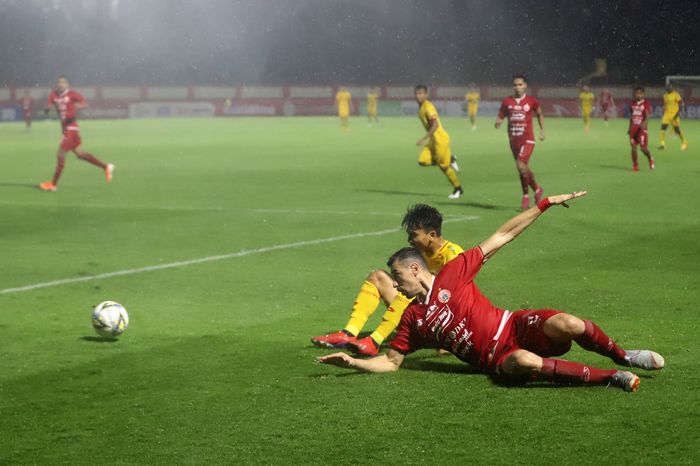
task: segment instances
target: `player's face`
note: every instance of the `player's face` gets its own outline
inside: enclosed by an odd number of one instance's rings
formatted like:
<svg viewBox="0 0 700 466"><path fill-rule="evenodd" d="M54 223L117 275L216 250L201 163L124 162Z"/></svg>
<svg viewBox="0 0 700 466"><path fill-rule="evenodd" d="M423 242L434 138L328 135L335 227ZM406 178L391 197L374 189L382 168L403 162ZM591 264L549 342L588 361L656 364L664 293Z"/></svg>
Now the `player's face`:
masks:
<svg viewBox="0 0 700 466"><path fill-rule="evenodd" d="M644 92L640 90L635 90L634 93L634 99L638 101L643 99L644 97Z"/></svg>
<svg viewBox="0 0 700 466"><path fill-rule="evenodd" d="M524 95L527 88L527 83L521 78L517 78L513 80L513 89L516 96L520 97L520 96Z"/></svg>
<svg viewBox="0 0 700 466"><path fill-rule="evenodd" d="M427 92L423 89L416 89L415 92L415 98L418 103L421 104L427 99Z"/></svg>
<svg viewBox="0 0 700 466"><path fill-rule="evenodd" d="M429 232L422 228L417 228L408 231L408 243L414 248L422 252L430 252L429 248L433 243L436 239L437 235L435 231L429 231Z"/></svg>
<svg viewBox="0 0 700 466"><path fill-rule="evenodd" d="M65 78L59 78L56 83L56 89L60 92L61 92L69 87L69 83L67 79Z"/></svg>
<svg viewBox="0 0 700 466"><path fill-rule="evenodd" d="M671 92L673 91L673 86L671 84L667 84L665 87L666 91L670 93Z"/></svg>
<svg viewBox="0 0 700 466"><path fill-rule="evenodd" d="M394 281L394 288L408 298L412 298L418 295L423 289L422 285L418 277L418 271L420 270L420 266L414 262L413 263L409 262L403 265L398 263L398 261L391 266L391 274Z"/></svg>

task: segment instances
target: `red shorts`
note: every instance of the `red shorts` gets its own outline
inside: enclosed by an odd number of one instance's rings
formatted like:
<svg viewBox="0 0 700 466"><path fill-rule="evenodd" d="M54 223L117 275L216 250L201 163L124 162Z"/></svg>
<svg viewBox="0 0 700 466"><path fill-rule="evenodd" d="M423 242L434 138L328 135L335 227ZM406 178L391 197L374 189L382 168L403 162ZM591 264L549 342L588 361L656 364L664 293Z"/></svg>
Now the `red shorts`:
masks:
<svg viewBox="0 0 700 466"><path fill-rule="evenodd" d="M511 140L510 143L511 150L515 159L523 162L528 163L531 156L534 150L535 146L535 142L531 140L519 140L517 141Z"/></svg>
<svg viewBox="0 0 700 466"><path fill-rule="evenodd" d="M30 110L24 110L23 113L24 119L27 120L31 119L32 115L32 111Z"/></svg>
<svg viewBox="0 0 700 466"><path fill-rule="evenodd" d="M630 129L629 137L630 135L630 144L635 145L639 145L646 150L648 143L648 129L643 129L639 126L633 126Z"/></svg>
<svg viewBox="0 0 700 466"><path fill-rule="evenodd" d="M63 132L63 137L60 144L60 148L66 151L71 151L77 148L81 144L81 140L80 136L79 131L67 130Z"/></svg>
<svg viewBox="0 0 700 466"><path fill-rule="evenodd" d="M545 320L562 312L551 309L542 309L540 310L520 310L513 314L505 330L504 334L492 350L494 355L490 357L488 368L491 372L498 373L502 363L511 353L518 349L523 349L543 357L560 356L568 352L571 347L571 341L564 344L552 342L545 334L543 328Z"/></svg>
<svg viewBox="0 0 700 466"><path fill-rule="evenodd" d="M608 111L610 107L609 104L601 104L601 108L603 112L607 112Z"/></svg>

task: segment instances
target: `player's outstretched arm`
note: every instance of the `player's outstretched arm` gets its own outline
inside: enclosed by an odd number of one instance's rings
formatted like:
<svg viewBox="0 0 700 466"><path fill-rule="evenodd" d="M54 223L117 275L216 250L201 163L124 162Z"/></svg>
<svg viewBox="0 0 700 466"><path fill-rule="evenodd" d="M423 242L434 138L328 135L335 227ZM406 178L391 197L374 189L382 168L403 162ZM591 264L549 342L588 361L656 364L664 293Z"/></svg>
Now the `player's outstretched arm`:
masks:
<svg viewBox="0 0 700 466"><path fill-rule="evenodd" d="M393 372L399 369L404 359L404 355L395 350L391 349L386 353L370 359L360 359L352 357L345 353L340 352L317 358L318 363L334 365L345 368L352 368L367 372L379 373L386 372Z"/></svg>
<svg viewBox="0 0 700 466"><path fill-rule="evenodd" d="M552 205L562 205L568 208L567 201L586 195L586 191L572 192L574 193L551 196L541 200L537 205L523 212L510 220L500 227L494 234L479 245L486 260L507 244L517 237L521 233L540 216L542 212Z"/></svg>

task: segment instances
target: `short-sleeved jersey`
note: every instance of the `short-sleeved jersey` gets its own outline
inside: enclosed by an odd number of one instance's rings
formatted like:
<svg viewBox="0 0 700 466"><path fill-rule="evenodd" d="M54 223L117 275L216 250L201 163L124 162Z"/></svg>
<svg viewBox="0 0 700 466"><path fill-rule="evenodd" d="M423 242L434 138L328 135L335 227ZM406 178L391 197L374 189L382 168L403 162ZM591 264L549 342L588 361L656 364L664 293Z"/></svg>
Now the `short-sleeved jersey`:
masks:
<svg viewBox="0 0 700 466"><path fill-rule="evenodd" d="M433 256L428 256L422 252L422 255L431 273L436 274L449 262L465 251L458 245L449 241L445 240L444 244L441 247Z"/></svg>
<svg viewBox="0 0 700 466"><path fill-rule="evenodd" d="M502 101L499 111L498 117L501 119L508 118L508 130L509 138L513 141L520 141L535 142L534 132L532 120L532 116L540 107L536 98L526 95L519 98L509 96Z"/></svg>
<svg viewBox="0 0 700 466"><path fill-rule="evenodd" d="M612 103L612 94L609 92L605 91L601 91L600 96L599 94L599 99L601 106L605 106L606 107L611 105Z"/></svg>
<svg viewBox="0 0 700 466"><path fill-rule="evenodd" d="M466 92L465 99L469 105L476 105L479 103L480 99L480 93L477 91L471 91L467 93Z"/></svg>
<svg viewBox="0 0 700 466"><path fill-rule="evenodd" d="M30 111L33 109L34 103L34 98L30 96L23 96L20 100L20 106L21 104L23 110L26 111Z"/></svg>
<svg viewBox="0 0 700 466"><path fill-rule="evenodd" d="M437 120L438 127L431 137L431 142L447 143L449 140L449 136L440 121L438 113L434 105L426 99L419 108L418 115L419 119L427 132L430 128L432 121Z"/></svg>
<svg viewBox="0 0 700 466"><path fill-rule="evenodd" d="M67 89L58 94L54 89L50 92L47 102L47 106L54 106L61 121L62 126L64 130L78 130L78 124L76 119L77 115L77 109L76 104L79 103L84 104L86 101L84 97L78 92L70 89Z"/></svg>
<svg viewBox="0 0 700 466"><path fill-rule="evenodd" d="M592 108L595 97L593 93L591 92L582 92L579 94L579 98L582 108L588 108L588 109Z"/></svg>
<svg viewBox="0 0 700 466"><path fill-rule="evenodd" d="M425 302L412 304L404 312L395 337L390 343L390 348L405 354L424 348L438 348L448 350L462 360L472 365L485 369L489 361L489 352L500 336L511 314L512 313L496 307L481 293L474 281L484 261L483 253L478 246L461 254L444 266L435 278Z"/></svg>
<svg viewBox="0 0 700 466"><path fill-rule="evenodd" d="M674 91L664 93L664 114L674 115L679 112L681 101L682 103L682 98L678 92Z"/></svg>
<svg viewBox="0 0 700 466"><path fill-rule="evenodd" d="M339 112L345 112L345 113L349 112L350 102L352 97L349 91L338 91L336 94L336 101L338 105Z"/></svg>
<svg viewBox="0 0 700 466"><path fill-rule="evenodd" d="M630 122L632 126L641 126L643 122L647 119L648 115L651 114L652 108L648 100L644 99L638 101L633 100L630 104Z"/></svg>

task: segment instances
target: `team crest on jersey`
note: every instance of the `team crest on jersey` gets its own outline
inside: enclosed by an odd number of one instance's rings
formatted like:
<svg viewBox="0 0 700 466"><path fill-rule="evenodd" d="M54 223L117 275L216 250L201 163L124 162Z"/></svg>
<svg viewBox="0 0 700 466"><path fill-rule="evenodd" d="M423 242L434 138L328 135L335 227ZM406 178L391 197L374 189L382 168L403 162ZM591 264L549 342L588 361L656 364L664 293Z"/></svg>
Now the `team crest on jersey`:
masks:
<svg viewBox="0 0 700 466"><path fill-rule="evenodd" d="M523 107L523 110L527 112L528 110L529 112L530 108L529 104L525 104Z"/></svg>
<svg viewBox="0 0 700 466"><path fill-rule="evenodd" d="M444 304L448 302L449 301L451 297L451 293L449 290L445 289L441 289L440 291L439 289L438 295L437 297L439 302Z"/></svg>

